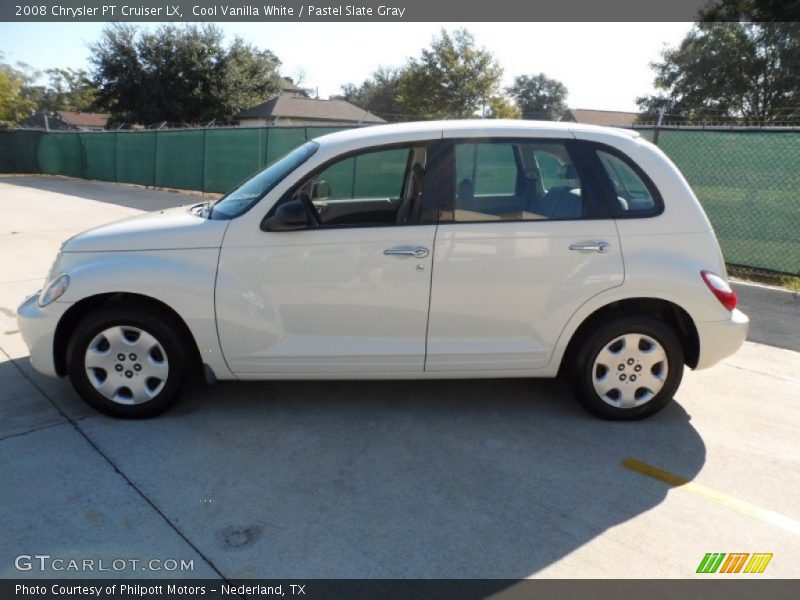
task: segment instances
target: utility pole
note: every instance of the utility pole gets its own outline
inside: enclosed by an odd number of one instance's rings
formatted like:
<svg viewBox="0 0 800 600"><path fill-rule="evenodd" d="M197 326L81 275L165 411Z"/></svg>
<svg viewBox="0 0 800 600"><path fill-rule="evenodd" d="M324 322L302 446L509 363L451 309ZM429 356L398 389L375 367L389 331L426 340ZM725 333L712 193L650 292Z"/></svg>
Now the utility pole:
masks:
<svg viewBox="0 0 800 600"><path fill-rule="evenodd" d="M655 127L653 143L656 145L658 145L660 130L665 112L667 106L663 105L658 109L658 115L657 122Z"/></svg>

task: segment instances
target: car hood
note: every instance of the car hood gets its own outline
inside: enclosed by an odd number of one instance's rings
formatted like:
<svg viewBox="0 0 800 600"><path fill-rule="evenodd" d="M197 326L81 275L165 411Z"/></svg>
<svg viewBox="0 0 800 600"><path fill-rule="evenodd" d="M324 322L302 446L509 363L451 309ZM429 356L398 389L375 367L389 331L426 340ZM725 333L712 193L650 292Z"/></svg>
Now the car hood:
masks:
<svg viewBox="0 0 800 600"><path fill-rule="evenodd" d="M183 206L139 215L94 228L79 234L67 240L62 247L63 252L92 252L183 249L220 247L229 220L211 220L200 216L196 206Z"/></svg>

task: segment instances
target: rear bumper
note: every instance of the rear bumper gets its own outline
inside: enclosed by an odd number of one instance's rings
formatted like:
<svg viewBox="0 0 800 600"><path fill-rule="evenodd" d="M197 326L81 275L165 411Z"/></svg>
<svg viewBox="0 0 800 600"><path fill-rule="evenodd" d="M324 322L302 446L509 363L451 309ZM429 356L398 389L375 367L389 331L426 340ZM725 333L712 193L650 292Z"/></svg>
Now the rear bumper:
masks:
<svg viewBox="0 0 800 600"><path fill-rule="evenodd" d="M747 316L737 309L732 311L730 319L724 321L704 322L696 322L698 333L700 349L699 360L695 370L704 369L712 366L727 357L733 354L739 349L746 338L749 326L749 320Z"/></svg>
<svg viewBox="0 0 800 600"><path fill-rule="evenodd" d="M41 308L37 305L38 293L25 300L17 310L17 319L20 332L25 343L29 350L31 364L39 372L48 376L57 377L54 358L54 348L53 344L56 327L62 314L69 308L70 304L55 302L46 308Z"/></svg>

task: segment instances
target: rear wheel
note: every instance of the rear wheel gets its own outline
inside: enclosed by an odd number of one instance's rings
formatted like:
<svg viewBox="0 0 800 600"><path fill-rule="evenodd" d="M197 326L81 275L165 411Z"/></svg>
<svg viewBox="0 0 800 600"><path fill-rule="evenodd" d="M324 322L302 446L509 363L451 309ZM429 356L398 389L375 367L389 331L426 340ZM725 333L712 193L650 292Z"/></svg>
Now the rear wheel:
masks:
<svg viewBox="0 0 800 600"><path fill-rule="evenodd" d="M600 326L583 339L574 360L573 369L579 399L590 412L602 418L620 420L628 420L645 418L661 410L672 398L682 380L684 357L680 340L669 325L660 320L644 316L631 316L614 319Z"/></svg>
<svg viewBox="0 0 800 600"><path fill-rule="evenodd" d="M67 348L67 370L74 388L87 403L99 411L111 416L125 418L144 418L158 415L173 405L178 398L184 378L187 354L184 342L177 333L178 329L170 317L145 307L125 305L112 306L88 314L76 327Z"/></svg>

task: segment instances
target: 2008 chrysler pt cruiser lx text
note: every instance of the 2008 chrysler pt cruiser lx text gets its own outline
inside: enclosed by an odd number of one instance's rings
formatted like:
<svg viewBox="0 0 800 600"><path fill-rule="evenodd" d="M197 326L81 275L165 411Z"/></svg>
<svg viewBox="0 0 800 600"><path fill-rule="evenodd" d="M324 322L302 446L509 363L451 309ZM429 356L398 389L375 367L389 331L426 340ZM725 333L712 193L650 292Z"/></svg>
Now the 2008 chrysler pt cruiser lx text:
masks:
<svg viewBox="0 0 800 600"><path fill-rule="evenodd" d="M573 124L512 121L448 121L379 126L335 133L305 143L250 178L220 200L138 216L87 231L64 242L42 289L18 308L19 325L35 368L46 375L69 376L77 392L94 408L117 417L149 417L169 408L188 379L352 379L549 377L568 373L585 408L603 418L634 419L654 414L674 397L685 367L705 369L738 350L746 336L749 319L738 310L712 226L683 176L660 150L633 132Z"/></svg>

